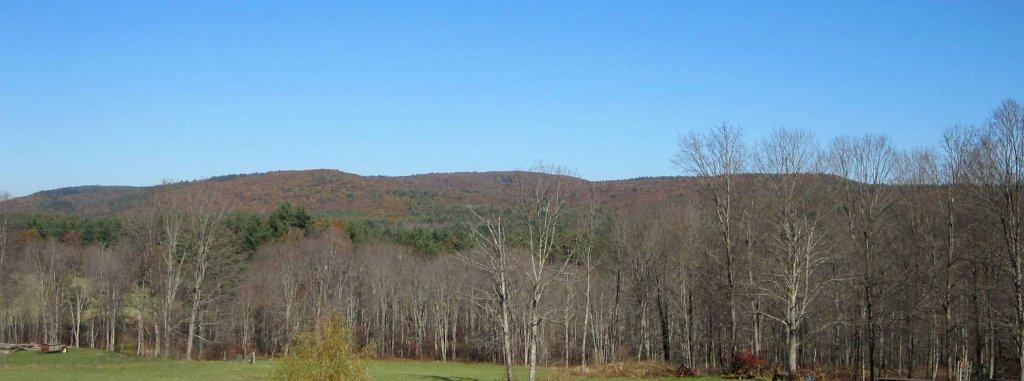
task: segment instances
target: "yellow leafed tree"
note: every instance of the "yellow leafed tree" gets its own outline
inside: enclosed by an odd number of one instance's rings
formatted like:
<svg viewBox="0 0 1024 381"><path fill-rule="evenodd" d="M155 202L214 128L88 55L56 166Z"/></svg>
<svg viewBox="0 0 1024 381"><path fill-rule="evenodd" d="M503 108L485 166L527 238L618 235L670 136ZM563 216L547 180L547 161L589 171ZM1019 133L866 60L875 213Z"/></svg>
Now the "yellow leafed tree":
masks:
<svg viewBox="0 0 1024 381"><path fill-rule="evenodd" d="M280 362L276 372L275 378L283 380L359 381L369 380L361 354L356 350L350 341L351 332L348 326L339 317L335 316L322 322L318 331L313 330L300 333L295 337L293 351Z"/></svg>

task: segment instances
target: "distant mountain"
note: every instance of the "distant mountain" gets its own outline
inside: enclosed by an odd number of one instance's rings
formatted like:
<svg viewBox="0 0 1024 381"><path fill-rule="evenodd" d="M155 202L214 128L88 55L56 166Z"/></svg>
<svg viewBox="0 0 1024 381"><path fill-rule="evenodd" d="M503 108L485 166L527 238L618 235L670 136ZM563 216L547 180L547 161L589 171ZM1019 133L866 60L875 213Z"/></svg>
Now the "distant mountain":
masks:
<svg viewBox="0 0 1024 381"><path fill-rule="evenodd" d="M364 176L333 170L319 169L220 176L206 179L146 187L112 186L83 186L42 191L10 201L13 211L29 213L65 213L98 216L123 214L142 205L156 194L164 192L172 198L214 189L220 190L231 207L237 210L266 213L280 203L287 202L303 206L315 213L323 215L353 215L377 218L406 218L415 216L424 220L469 205L507 204L513 188L517 172L483 172L437 173L407 176ZM684 177L651 177L612 181L589 181L577 178L568 178L571 183L591 186L598 201L603 204L617 204L645 199L661 199L691 194L702 181Z"/></svg>

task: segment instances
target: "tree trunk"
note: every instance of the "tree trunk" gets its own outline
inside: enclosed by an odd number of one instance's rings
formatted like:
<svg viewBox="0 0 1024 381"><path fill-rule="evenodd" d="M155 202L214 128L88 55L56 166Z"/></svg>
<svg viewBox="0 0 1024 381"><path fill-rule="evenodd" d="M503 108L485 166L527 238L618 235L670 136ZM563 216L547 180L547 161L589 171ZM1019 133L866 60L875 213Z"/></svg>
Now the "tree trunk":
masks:
<svg viewBox="0 0 1024 381"><path fill-rule="evenodd" d="M107 351L115 351L116 347L116 328L117 322L116 313L117 309L113 309L110 314L110 319L108 325L109 330L109 334L107 342Z"/></svg>
<svg viewBox="0 0 1024 381"><path fill-rule="evenodd" d="M584 315L582 331L583 333L581 347L581 369L586 369L587 365L587 348L588 328L590 321L591 286L589 269L586 274L585 287L585 300Z"/></svg>
<svg viewBox="0 0 1024 381"><path fill-rule="evenodd" d="M136 355L141 357L143 348L144 327L144 323L142 310L141 307L138 311L137 334L137 338Z"/></svg>
<svg viewBox="0 0 1024 381"><path fill-rule="evenodd" d="M537 369L537 364L539 335L539 317L531 316L531 321L529 329L529 334L530 338L529 343L529 381L536 381Z"/></svg>
<svg viewBox="0 0 1024 381"><path fill-rule="evenodd" d="M753 307L754 311L753 315L753 350L754 354L759 355L761 354L762 350L761 338L762 334L761 321L761 306L759 298L755 297L755 301L753 303Z"/></svg>
<svg viewBox="0 0 1024 381"><path fill-rule="evenodd" d="M154 339L153 352L152 357L157 357L161 355L162 341L161 343L162 334L159 327L158 319L154 319L153 323L154 335Z"/></svg>
<svg viewBox="0 0 1024 381"><path fill-rule="evenodd" d="M75 314L74 318L75 322L74 329L74 345L76 348L80 347L81 322L82 312L83 308L81 298L81 294L79 291L76 298L75 307Z"/></svg>
<svg viewBox="0 0 1024 381"><path fill-rule="evenodd" d="M164 347L163 356L168 358L171 354L171 339L172 333L170 323L170 314L171 304L173 301L173 296L169 294L166 297L162 313L162 323L163 327L162 332L163 345Z"/></svg>
<svg viewBox="0 0 1024 381"><path fill-rule="evenodd" d="M186 346L186 360L192 360L192 352L193 344L196 332L196 328L197 318L200 300L200 290L196 290L196 295L194 296L189 318L188 331Z"/></svg>
<svg viewBox="0 0 1024 381"><path fill-rule="evenodd" d="M513 381L514 379L512 368L513 364L512 351L512 340L511 331L510 312L508 296L508 287L506 282L505 273L500 272L497 275L497 282L496 286L497 290L497 299L499 311L500 328L501 330L504 361L505 365L506 381Z"/></svg>
<svg viewBox="0 0 1024 381"><path fill-rule="evenodd" d="M662 299L661 293L659 292L656 297L656 303L659 314L661 333L662 349L663 353L662 358L664 362L669 363L671 360L671 351L669 319L667 309Z"/></svg>
<svg viewBox="0 0 1024 381"><path fill-rule="evenodd" d="M875 335L872 297L871 296L872 290L870 286L865 287L866 322L868 354L867 358L869 381L876 381L875 366L876 339Z"/></svg>
<svg viewBox="0 0 1024 381"><path fill-rule="evenodd" d="M907 378L914 378L915 346L916 341L914 335L913 325L913 321L909 314L905 319L906 321L906 327L907 335L909 343L908 344L907 367Z"/></svg>
<svg viewBox="0 0 1024 381"><path fill-rule="evenodd" d="M787 354L787 369L790 374L795 374L798 368L798 355L799 343L797 335L796 327L788 326L786 332Z"/></svg>
<svg viewBox="0 0 1024 381"><path fill-rule="evenodd" d="M513 364L511 342L512 342L509 312L507 301L503 299L501 302L501 325L503 340L503 350L506 374L506 381L514 381L512 369Z"/></svg>

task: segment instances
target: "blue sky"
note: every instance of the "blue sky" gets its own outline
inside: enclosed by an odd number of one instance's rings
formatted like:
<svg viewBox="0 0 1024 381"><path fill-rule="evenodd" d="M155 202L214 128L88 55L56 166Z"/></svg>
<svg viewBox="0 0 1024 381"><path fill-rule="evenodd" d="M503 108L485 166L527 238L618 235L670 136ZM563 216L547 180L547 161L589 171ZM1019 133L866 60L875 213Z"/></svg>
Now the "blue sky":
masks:
<svg viewBox="0 0 1024 381"><path fill-rule="evenodd" d="M888 133L902 148L937 144L943 130L953 124L982 122L1003 97L1024 100L1024 10L1022 2L717 2L550 2L288 2L54 2L0 1L0 188L19 195L56 187L91 184L150 185L166 180L283 169L331 168L368 175L527 168L537 160L569 166L588 179L612 179L677 174L670 162L678 133L729 121L744 127L752 141L776 127L806 128L823 142L838 134Z"/></svg>

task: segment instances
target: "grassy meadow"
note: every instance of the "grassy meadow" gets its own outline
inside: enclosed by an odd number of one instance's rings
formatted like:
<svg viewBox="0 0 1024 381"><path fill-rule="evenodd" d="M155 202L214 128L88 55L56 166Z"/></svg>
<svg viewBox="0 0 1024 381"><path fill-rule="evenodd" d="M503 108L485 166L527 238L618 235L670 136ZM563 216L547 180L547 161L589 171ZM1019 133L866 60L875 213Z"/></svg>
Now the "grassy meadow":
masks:
<svg viewBox="0 0 1024 381"><path fill-rule="evenodd" d="M0 380L6 381L51 380L108 380L112 381L129 380L264 380L271 378L274 370L274 361L259 361L255 364L232 361L185 361L143 358L98 350L70 349L67 354L40 355L33 352L21 352L8 355L0 355ZM444 363L425 361L397 360L373 360L368 363L369 372L374 380L382 381L397 380L471 381L500 380L505 368L491 364ZM541 375L544 379L583 380L579 378L556 376L557 370L543 368ZM517 379L527 379L527 370L521 367L516 369ZM601 380L621 380L623 379L605 378Z"/></svg>

